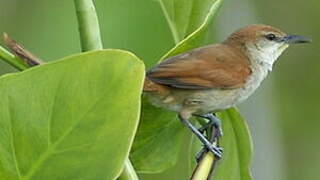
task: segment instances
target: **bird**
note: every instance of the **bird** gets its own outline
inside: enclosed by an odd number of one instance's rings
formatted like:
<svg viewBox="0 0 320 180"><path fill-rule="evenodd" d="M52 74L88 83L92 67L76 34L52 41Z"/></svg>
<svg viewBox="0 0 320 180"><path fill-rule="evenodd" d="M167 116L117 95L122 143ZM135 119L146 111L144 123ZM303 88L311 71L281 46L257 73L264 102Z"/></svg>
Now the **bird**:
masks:
<svg viewBox="0 0 320 180"><path fill-rule="evenodd" d="M274 64L278 58L291 44L306 43L311 42L311 39L303 36L295 35L288 35L279 29L268 25L260 24L253 24L241 28L235 31L222 42L217 44L212 44L190 50L172 57L167 58L147 71L144 84L143 90L149 100L153 105L177 112L179 120L193 132L202 143L206 149L213 153L218 158L222 158L222 148L212 144L198 128L189 121L192 116L201 117L210 120L208 124L212 124L216 131L215 135L216 140L222 136L221 120L215 116L215 113L237 105L246 100L249 96L253 94L272 69Z"/></svg>

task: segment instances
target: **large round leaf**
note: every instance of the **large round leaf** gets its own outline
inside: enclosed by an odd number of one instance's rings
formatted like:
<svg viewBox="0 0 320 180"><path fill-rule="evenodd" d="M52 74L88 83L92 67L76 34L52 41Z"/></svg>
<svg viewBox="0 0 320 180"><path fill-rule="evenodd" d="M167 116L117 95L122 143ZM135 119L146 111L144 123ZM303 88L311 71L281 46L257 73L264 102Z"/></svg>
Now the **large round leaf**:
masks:
<svg viewBox="0 0 320 180"><path fill-rule="evenodd" d="M7 180L44 180L57 179L61 180L84 179L112 179L118 176L128 155L137 126L140 108L140 97L144 74L144 65L132 54L124 51L116 50L103 50L72 56L65 59L33 68L20 73L10 74L0 78L0 179Z"/></svg>

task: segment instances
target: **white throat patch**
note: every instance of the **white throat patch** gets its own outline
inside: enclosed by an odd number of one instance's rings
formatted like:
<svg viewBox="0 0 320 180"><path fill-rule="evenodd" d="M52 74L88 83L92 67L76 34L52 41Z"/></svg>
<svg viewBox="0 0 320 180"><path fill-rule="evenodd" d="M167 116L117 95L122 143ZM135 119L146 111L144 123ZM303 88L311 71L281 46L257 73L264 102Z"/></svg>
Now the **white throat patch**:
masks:
<svg viewBox="0 0 320 180"><path fill-rule="evenodd" d="M277 59L288 46L287 44L280 44L278 45L276 44L272 46L262 48L255 44L250 44L252 45L248 45L247 48L250 58L253 62L251 63L256 63L266 67L270 72L274 63Z"/></svg>

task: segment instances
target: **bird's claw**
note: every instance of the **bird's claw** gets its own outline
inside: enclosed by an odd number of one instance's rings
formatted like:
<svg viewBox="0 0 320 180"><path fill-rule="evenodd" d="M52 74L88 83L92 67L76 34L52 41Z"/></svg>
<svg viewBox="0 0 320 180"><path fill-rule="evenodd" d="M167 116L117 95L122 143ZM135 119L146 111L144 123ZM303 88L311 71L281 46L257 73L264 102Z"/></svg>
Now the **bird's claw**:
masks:
<svg viewBox="0 0 320 180"><path fill-rule="evenodd" d="M196 158L197 163L199 162L204 154L209 151L213 153L213 154L216 158L221 159L222 157L223 152L223 148L221 147L217 147L212 145L212 146L208 148L209 147L205 146L197 153Z"/></svg>

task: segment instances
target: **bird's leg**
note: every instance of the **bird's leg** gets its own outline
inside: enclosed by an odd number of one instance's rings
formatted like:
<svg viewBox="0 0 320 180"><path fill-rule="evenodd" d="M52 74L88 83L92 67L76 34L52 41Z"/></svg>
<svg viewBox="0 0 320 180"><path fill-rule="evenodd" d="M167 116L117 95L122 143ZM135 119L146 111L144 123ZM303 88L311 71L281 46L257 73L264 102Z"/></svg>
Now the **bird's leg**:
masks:
<svg viewBox="0 0 320 180"><path fill-rule="evenodd" d="M221 120L219 119L214 115L210 113L209 114L201 115L194 115L196 116L207 119L210 121L199 129L203 134L206 130L208 132L211 128L211 132L214 127L214 131L212 137L210 137L210 142L211 144L215 142L217 142L217 145L219 145L218 141L221 136L223 135L221 125ZM197 153L196 158L197 162L199 162L199 161L207 151L208 151L206 147L204 147ZM216 148L219 148L222 153L222 148L218 147Z"/></svg>
<svg viewBox="0 0 320 180"><path fill-rule="evenodd" d="M214 115L215 114L209 113L208 114L200 115L195 115L195 116L207 119L210 121L199 129L200 132L203 132L210 128L212 125L214 128L215 133L214 135L214 139L219 139L223 134L223 132L221 126L221 120Z"/></svg>
<svg viewBox="0 0 320 180"><path fill-rule="evenodd" d="M198 130L198 129L185 118L180 114L179 113L179 118L183 124L187 126L198 138L202 143L206 149L207 149L214 154L217 158L221 158L222 154L222 152L221 148L216 147L212 145L210 141L201 133Z"/></svg>
<svg viewBox="0 0 320 180"><path fill-rule="evenodd" d="M202 149L197 153L195 158L197 163L199 163L202 158L203 158L204 154L208 152L208 149L206 147L202 147L204 148L200 148Z"/></svg>

